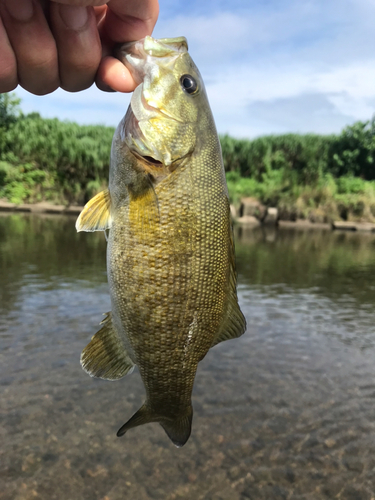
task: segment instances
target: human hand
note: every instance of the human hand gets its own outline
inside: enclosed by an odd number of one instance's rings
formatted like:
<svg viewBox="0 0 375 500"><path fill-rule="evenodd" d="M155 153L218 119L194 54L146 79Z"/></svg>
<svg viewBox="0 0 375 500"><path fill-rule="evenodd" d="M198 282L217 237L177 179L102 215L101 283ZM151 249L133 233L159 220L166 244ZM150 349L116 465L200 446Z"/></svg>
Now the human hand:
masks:
<svg viewBox="0 0 375 500"><path fill-rule="evenodd" d="M158 0L0 0L0 93L8 92L16 88L18 84L33 94L44 95L54 91L59 87L71 92L83 90L91 86L94 81L101 90L132 91L136 85L128 70L122 63L110 55L115 44L139 39L151 34L158 16Z"/></svg>

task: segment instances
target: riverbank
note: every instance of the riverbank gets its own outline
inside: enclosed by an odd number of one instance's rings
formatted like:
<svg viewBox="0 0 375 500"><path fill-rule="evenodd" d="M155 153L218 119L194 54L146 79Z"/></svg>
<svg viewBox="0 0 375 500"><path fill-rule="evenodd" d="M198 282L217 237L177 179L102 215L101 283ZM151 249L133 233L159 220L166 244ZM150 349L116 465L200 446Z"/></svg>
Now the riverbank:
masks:
<svg viewBox="0 0 375 500"><path fill-rule="evenodd" d="M47 202L43 202L32 204L22 203L24 204L19 204L11 203L5 200L0 200L0 212L13 212L36 213L58 214L73 215L79 215L83 208L83 206L73 205L66 206L64 205L55 205Z"/></svg>
<svg viewBox="0 0 375 500"><path fill-rule="evenodd" d="M293 221L289 220L283 220L278 218L278 212L276 208L271 209L272 216L271 221L257 219L256 217L247 215L237 216L235 207L232 204L231 211L234 224L249 227L255 227L264 225L271 226L276 226L286 228L329 230L362 231L371 232L375 232L375 224L363 222L333 221L332 223L314 222L304 219L297 219ZM56 205L46 202L42 202L34 204L16 204L8 202L5 200L0 200L0 213L3 212L7 213L11 212L20 213L50 214L63 215L78 216L82 210L84 206L72 205L67 206L63 205Z"/></svg>
<svg viewBox="0 0 375 500"><path fill-rule="evenodd" d="M233 221L238 225L250 227L267 226L292 227L304 229L327 229L351 231L358 231L375 232L375 226L373 218L358 217L354 219L344 220L338 216L336 212L323 211L322 209L310 210L309 217L303 217L299 216L294 212L287 211L282 207L268 207L262 204L257 198L251 197L241 198L240 203L236 206L231 204L231 212Z"/></svg>

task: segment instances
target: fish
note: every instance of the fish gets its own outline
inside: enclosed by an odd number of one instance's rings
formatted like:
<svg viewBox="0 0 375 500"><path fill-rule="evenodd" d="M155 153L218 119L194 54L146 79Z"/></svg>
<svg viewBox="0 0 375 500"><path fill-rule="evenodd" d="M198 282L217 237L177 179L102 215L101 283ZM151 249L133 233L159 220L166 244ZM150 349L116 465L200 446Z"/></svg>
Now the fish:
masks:
<svg viewBox="0 0 375 500"><path fill-rule="evenodd" d="M117 432L118 437L124 435L129 429L152 422L158 422L175 445L181 448L190 437L193 413L191 396L198 364L212 347L221 342L239 337L245 332L246 322L238 304L234 247L229 200L219 139L202 78L188 51L186 37L156 39L148 36L141 40L124 44L118 49L117 56L130 71L137 84L126 113L116 130L112 142L108 188L97 195L87 203L76 221L76 231L107 231L107 272L111 301L111 312L107 313L101 327L81 353L81 366L91 376L116 381L129 373L137 366L146 390L146 402Z"/></svg>

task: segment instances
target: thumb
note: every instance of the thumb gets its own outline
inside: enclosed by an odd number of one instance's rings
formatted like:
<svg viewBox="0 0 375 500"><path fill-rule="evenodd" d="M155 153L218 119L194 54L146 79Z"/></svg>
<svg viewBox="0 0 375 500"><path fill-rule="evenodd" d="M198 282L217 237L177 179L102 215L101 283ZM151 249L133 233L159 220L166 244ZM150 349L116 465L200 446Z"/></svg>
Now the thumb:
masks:
<svg viewBox="0 0 375 500"><path fill-rule="evenodd" d="M158 16L159 10L158 0L110 0L107 5L106 14L103 23L100 28L102 35L103 55L114 45L112 44L138 40L148 35L151 35ZM110 57L103 57L97 73L96 85L103 90L108 90L108 87L114 90L122 92L129 92L134 90L136 83L127 68L120 61L109 56Z"/></svg>
<svg viewBox="0 0 375 500"><path fill-rule="evenodd" d="M110 0L108 3L108 8L103 28L106 34L111 41L118 43L137 40L151 34L158 18L159 10L158 0Z"/></svg>

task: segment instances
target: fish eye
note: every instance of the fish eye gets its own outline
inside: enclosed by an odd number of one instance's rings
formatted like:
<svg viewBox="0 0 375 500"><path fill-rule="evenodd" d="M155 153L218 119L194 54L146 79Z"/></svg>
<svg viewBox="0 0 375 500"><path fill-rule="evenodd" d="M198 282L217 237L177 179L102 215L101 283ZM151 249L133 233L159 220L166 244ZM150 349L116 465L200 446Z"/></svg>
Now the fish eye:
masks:
<svg viewBox="0 0 375 500"><path fill-rule="evenodd" d="M193 94L197 91L198 87L198 85L196 81L192 76L188 74L185 74L181 76L180 81L182 87L184 91L185 91L189 94Z"/></svg>

